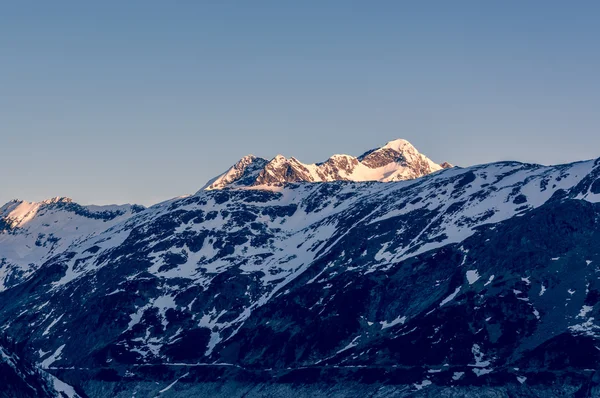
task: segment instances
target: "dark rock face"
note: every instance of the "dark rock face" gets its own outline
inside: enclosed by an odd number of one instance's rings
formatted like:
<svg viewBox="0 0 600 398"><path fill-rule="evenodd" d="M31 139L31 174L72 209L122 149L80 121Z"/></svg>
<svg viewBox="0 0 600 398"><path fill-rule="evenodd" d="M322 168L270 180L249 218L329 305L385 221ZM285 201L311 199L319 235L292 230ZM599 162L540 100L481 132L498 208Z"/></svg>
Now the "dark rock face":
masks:
<svg viewBox="0 0 600 398"><path fill-rule="evenodd" d="M353 157L340 155L341 156L334 156L322 163L318 164L319 168L318 173L323 181L333 180L334 181L344 181L348 180L348 175L352 174L353 170L355 170L359 163L358 159Z"/></svg>
<svg viewBox="0 0 600 398"><path fill-rule="evenodd" d="M385 148L379 151L372 152L365 156L360 158L361 163L371 168L375 168L382 167L390 163L394 162L401 163L406 162L405 157L400 153L392 149Z"/></svg>
<svg viewBox="0 0 600 398"><path fill-rule="evenodd" d="M13 228L12 223L8 220L3 218L0 218L0 232L5 232L3 233L10 232Z"/></svg>
<svg viewBox="0 0 600 398"><path fill-rule="evenodd" d="M93 237L81 240L45 262L25 281L0 293L0 325L14 340L23 345L30 359L91 396L130 396L137 390L151 397L175 382L165 393L231 396L270 394L349 396L359 394L409 396L555 396L598 396L599 341L600 271L600 197L592 188L598 180L599 165L592 161L550 168L512 162L449 170L416 180L390 184L341 182L318 184L289 184L277 190L213 190L151 207ZM326 386L344 386L335 391Z"/></svg>
<svg viewBox="0 0 600 398"><path fill-rule="evenodd" d="M38 369L34 366L15 353L19 348L5 339L1 339L3 344L0 347L0 397L5 398L54 398L71 397L76 398L80 396L69 386L52 376Z"/></svg>
<svg viewBox="0 0 600 398"><path fill-rule="evenodd" d="M109 221L123 215L127 212L123 209L109 211L111 210L94 212L85 207L73 202L69 199L66 200L58 201L47 206L47 210L58 209L63 210L88 218ZM143 210L143 206L136 205L132 210L136 213Z"/></svg>
<svg viewBox="0 0 600 398"><path fill-rule="evenodd" d="M302 182L313 182L314 180L307 167L293 158L289 160L281 156L277 156L265 166L263 170L259 174L253 185L273 185L285 183Z"/></svg>
<svg viewBox="0 0 600 398"><path fill-rule="evenodd" d="M235 183L241 186L252 186L258 175L265 167L269 162L265 159L259 158L252 155L248 155L239 160L226 174L210 181L203 189L221 189L231 184Z"/></svg>
<svg viewBox="0 0 600 398"><path fill-rule="evenodd" d="M392 163L397 163L404 166L409 167L416 173L414 174L421 176L429 174L435 171L425 159L415 159L409 160L402 152L389 148L384 148L380 150L372 152L363 157L359 158L360 162L370 168L378 168L383 167Z"/></svg>

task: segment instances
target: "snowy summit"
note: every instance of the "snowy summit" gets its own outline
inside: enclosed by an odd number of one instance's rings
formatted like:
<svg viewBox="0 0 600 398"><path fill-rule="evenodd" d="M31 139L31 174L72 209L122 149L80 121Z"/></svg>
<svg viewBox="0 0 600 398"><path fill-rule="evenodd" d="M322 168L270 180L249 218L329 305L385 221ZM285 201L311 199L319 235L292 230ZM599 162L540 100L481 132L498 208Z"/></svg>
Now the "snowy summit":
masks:
<svg viewBox="0 0 600 398"><path fill-rule="evenodd" d="M437 164L421 153L409 142L403 139L397 139L387 143L382 147L371 150L358 157L347 155L334 155L324 162L312 164L305 164L293 157L288 159L280 154L269 160L250 155L244 157L223 174L208 182L203 189L211 190L229 187L242 187L268 185L278 185L291 182L367 181L375 181L386 182L407 180L417 178L453 166L448 163Z"/></svg>

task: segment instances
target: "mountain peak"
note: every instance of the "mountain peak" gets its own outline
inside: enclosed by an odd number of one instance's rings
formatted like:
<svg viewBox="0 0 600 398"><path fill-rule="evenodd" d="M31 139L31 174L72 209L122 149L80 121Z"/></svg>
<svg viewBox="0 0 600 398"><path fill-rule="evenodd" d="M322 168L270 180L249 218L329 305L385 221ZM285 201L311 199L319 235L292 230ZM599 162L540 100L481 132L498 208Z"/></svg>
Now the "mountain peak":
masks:
<svg viewBox="0 0 600 398"><path fill-rule="evenodd" d="M204 187L199 191L207 190L222 189L234 183L242 181L251 180L257 176L261 169L265 167L270 162L265 159L257 157L251 154L250 154L243 157L224 173L208 181Z"/></svg>
<svg viewBox="0 0 600 398"><path fill-rule="evenodd" d="M404 139L398 139L387 142L381 149L392 149L398 152L402 152L408 150L412 150L416 151L416 148L408 141Z"/></svg>
<svg viewBox="0 0 600 398"><path fill-rule="evenodd" d="M365 181L379 181L384 182L397 181L417 178L448 167L435 163L420 153L411 143L404 139L398 139L387 142L383 147L371 150L358 157L342 154L333 155L327 161L313 164L305 164L294 157L287 158L279 153L269 161L249 155L239 161L226 172L208 182L203 189L213 189L234 188L264 185L278 185L295 182Z"/></svg>
<svg viewBox="0 0 600 398"><path fill-rule="evenodd" d="M249 163L253 161L257 158L256 156L252 154L248 154L248 155L242 157L238 163L242 162L243 163Z"/></svg>
<svg viewBox="0 0 600 398"><path fill-rule="evenodd" d="M280 154L278 154L269 162L274 163L282 163L287 161L288 159L284 156Z"/></svg>

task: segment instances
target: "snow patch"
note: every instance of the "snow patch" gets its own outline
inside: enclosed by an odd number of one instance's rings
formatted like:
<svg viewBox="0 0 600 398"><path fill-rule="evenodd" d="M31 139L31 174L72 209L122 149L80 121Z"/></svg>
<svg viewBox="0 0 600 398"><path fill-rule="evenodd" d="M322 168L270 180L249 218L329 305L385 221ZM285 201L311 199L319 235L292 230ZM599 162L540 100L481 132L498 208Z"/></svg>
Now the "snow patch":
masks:
<svg viewBox="0 0 600 398"><path fill-rule="evenodd" d="M585 318L589 312L590 312L593 310L593 306L584 305L577 316L579 318Z"/></svg>
<svg viewBox="0 0 600 398"><path fill-rule="evenodd" d="M471 285L480 279L480 275L479 275L477 270L470 270L466 271L466 277L468 281L469 285Z"/></svg>
<svg viewBox="0 0 600 398"><path fill-rule="evenodd" d="M56 350L52 355L43 361L41 362L40 366L44 369L48 369L53 363L61 358L61 355L63 350L65 346L65 344L64 344L59 347Z"/></svg>
<svg viewBox="0 0 600 398"><path fill-rule="evenodd" d="M420 383L415 383L414 386L417 390L420 390L432 384L433 383L429 380L424 380Z"/></svg>
<svg viewBox="0 0 600 398"><path fill-rule="evenodd" d="M478 377L484 375L493 371L493 369L486 368L492 363L488 360L483 360L484 355L481 351L481 347L477 344L473 344L472 349L472 353L474 357L475 363L473 364L469 364L468 366L476 368L472 370Z"/></svg>
<svg viewBox="0 0 600 398"><path fill-rule="evenodd" d="M574 333L579 334L584 334L593 337L598 337L596 331L600 330L600 326L598 326L593 323L595 317L591 317L585 322L580 324L569 326L569 330Z"/></svg>
<svg viewBox="0 0 600 398"><path fill-rule="evenodd" d="M48 335L51 328L57 323L58 323L63 316L65 314L62 314L49 325L42 334L42 336L44 336Z"/></svg>
<svg viewBox="0 0 600 398"><path fill-rule="evenodd" d="M461 289L461 287L457 287L455 291L444 299L440 304L439 306L441 307L454 299L457 295Z"/></svg>
<svg viewBox="0 0 600 398"><path fill-rule="evenodd" d="M169 390L181 379L189 375L189 372L188 372L178 378L173 382L163 389L159 391L159 394L161 394Z"/></svg>
<svg viewBox="0 0 600 398"><path fill-rule="evenodd" d="M477 377L493 372L493 369L489 368L476 368L472 369L473 373L477 375Z"/></svg>
<svg viewBox="0 0 600 398"><path fill-rule="evenodd" d="M360 334L359 336L357 336L346 346L340 350L335 353L338 354L349 349L358 345L357 339L358 340L361 336Z"/></svg>
<svg viewBox="0 0 600 398"><path fill-rule="evenodd" d="M384 321L380 322L381 326L382 324L382 329L386 329L394 326L398 324L404 324L407 318L405 317L407 316L399 316L390 322Z"/></svg>
<svg viewBox="0 0 600 398"><path fill-rule="evenodd" d="M50 375L55 392L59 393L60 397L66 396L66 398L79 398L80 396L75 392L74 388L61 380L52 375ZM65 395L60 395L63 394Z"/></svg>

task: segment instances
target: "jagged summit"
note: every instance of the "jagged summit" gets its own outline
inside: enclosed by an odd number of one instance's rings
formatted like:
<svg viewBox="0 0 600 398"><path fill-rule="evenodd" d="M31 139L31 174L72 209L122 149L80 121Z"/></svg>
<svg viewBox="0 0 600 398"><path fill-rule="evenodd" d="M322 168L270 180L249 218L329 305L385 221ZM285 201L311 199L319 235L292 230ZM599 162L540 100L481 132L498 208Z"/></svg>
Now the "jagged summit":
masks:
<svg viewBox="0 0 600 398"><path fill-rule="evenodd" d="M294 157L287 158L280 154L269 160L251 155L245 156L223 174L211 180L202 188L207 190L222 189L226 187L247 187L269 185L280 185L285 183L298 182L359 181L377 181L386 182L413 179L453 166L448 163L437 164L422 154L409 142L402 138L387 142L384 146L370 150L358 157L344 154L337 154L332 156L324 162L311 164L305 164Z"/></svg>
<svg viewBox="0 0 600 398"><path fill-rule="evenodd" d="M242 185L250 185L253 180L258 174L262 168L266 166L269 161L265 159L257 157L253 155L248 155L243 157L227 171L221 175L210 180L201 190L208 189L208 190L217 189L221 189L234 183Z"/></svg>

